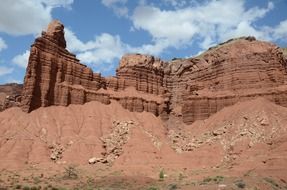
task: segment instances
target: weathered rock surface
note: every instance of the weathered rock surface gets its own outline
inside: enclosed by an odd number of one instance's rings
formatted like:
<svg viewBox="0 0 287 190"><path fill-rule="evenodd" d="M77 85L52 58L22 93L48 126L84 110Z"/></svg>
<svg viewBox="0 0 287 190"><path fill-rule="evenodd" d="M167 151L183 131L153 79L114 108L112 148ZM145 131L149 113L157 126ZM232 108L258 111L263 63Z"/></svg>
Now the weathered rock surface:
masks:
<svg viewBox="0 0 287 190"><path fill-rule="evenodd" d="M16 106L19 106L21 101L21 94L23 86L22 84L11 83L9 84L0 85L0 111L2 111L8 108Z"/></svg>
<svg viewBox="0 0 287 190"><path fill-rule="evenodd" d="M91 69L80 63L76 57L65 49L66 45L64 37L63 25L58 21L53 21L48 27L47 32L43 32L41 37L37 38L31 48L31 52L25 78L24 84L22 106L24 111L29 112L40 107L44 107L52 105L61 105L66 106L70 104L83 104L90 101L98 101L108 105L111 100L117 100L125 108L131 111L139 111L137 112L147 111L159 115L167 110L165 102L159 97L151 96L146 98L142 93L137 93L137 91L150 92L156 94L163 94L164 90L162 86L163 74L162 61L150 56L135 55L122 61L121 66L118 70L119 74L117 78L107 79L101 77L101 74L93 73ZM133 93L121 93L128 87L134 87L137 94ZM140 59L142 61L138 68L131 65L137 63ZM161 76L157 76L157 72L161 72ZM127 77L123 76L123 73L127 73ZM141 74L141 70L146 72ZM150 82L154 82L149 87Z"/></svg>
<svg viewBox="0 0 287 190"><path fill-rule="evenodd" d="M173 73L175 80L172 80L173 85L178 88L175 93L178 99L172 102L182 106L183 121L190 124L196 120L207 118L224 107L232 105L239 101L251 99L258 96L266 98L275 103L287 107L287 88L286 62L280 49L271 43L257 41L253 38L248 37L234 40L210 50L202 55L198 57L174 63L169 66L175 65L177 69Z"/></svg>
<svg viewBox="0 0 287 190"><path fill-rule="evenodd" d="M123 56L120 62L119 67L117 70L117 74L116 81L110 82L108 86L116 90L122 90L130 86L134 87L136 90L152 94L161 95L165 93L166 89L163 84L164 78L164 69L165 63L159 59L152 56L147 55L135 54L128 54Z"/></svg>
<svg viewBox="0 0 287 190"><path fill-rule="evenodd" d="M287 107L287 77L286 66L287 62L282 49L268 42L258 41L253 37L246 37L230 40L210 49L198 57L187 59L176 59L169 62L165 62L152 56L137 54L126 54L121 60L115 77L103 78L101 74L95 73L88 67L80 63L76 57L65 49L66 45L64 37L64 26L58 21L53 21L31 47L31 53L26 73L22 98L22 110L29 112L38 108L53 105L83 104L90 101L98 101L108 105L113 100L117 101L125 108L131 111L139 112L148 111L167 120L171 114L186 123L191 123L197 120L205 119L223 108L244 100L252 99L256 97L264 97L277 104Z"/></svg>

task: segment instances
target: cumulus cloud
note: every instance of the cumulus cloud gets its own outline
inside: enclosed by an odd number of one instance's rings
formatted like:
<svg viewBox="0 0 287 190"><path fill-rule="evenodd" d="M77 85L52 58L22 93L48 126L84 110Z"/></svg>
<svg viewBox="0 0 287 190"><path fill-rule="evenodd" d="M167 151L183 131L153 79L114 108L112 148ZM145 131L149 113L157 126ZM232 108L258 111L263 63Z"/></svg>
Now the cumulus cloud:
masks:
<svg viewBox="0 0 287 190"><path fill-rule="evenodd" d="M162 41L168 42L167 47L179 47L183 45L189 45L193 43L195 38L197 40L198 46L205 50L212 45L226 39L243 35L252 35L260 39L267 39L269 34L259 28L254 27L254 23L259 19L265 16L268 12L274 8L273 3L269 2L264 8L255 7L248 9L245 8L244 1L232 0L226 0L218 1L213 0L197 5L189 6L172 10L164 10L159 8L154 5L143 5L139 6L135 9L131 19L133 23L133 27L138 30L143 30L150 33L155 43L162 43ZM175 5L176 2L169 0L165 0Z"/></svg>
<svg viewBox="0 0 287 190"><path fill-rule="evenodd" d="M65 30L65 36L67 43L67 49L75 53L82 63L88 64L93 67L97 72L102 71L109 71L115 68L114 62L119 60L123 54L128 53L139 53L146 54L159 55L164 49L168 47L169 43L164 40L156 43L146 44L136 47L131 46L128 44L122 41L119 35L112 35L107 33L103 33L96 36L93 39L86 42L81 41L71 29L67 28Z"/></svg>
<svg viewBox="0 0 287 190"><path fill-rule="evenodd" d="M119 36L113 36L109 34L105 33L103 33L95 38L95 40L89 44L89 42L88 41L87 45L92 45L92 48L84 52L79 53L78 56L79 58L87 63L102 63L100 62L112 63L114 59L119 58L124 52L127 48L126 46L121 40Z"/></svg>
<svg viewBox="0 0 287 190"><path fill-rule="evenodd" d="M30 51L26 50L23 54L17 55L12 59L12 63L17 65L18 66L22 68L26 68L27 66L30 53Z"/></svg>
<svg viewBox="0 0 287 190"><path fill-rule="evenodd" d="M0 76L1 76L12 73L13 72L13 68L6 67L4 66L0 66Z"/></svg>
<svg viewBox="0 0 287 190"><path fill-rule="evenodd" d="M68 8L73 2L73 0L37 0L33 1L23 0L0 0L0 5L1 3L0 10L1 14L0 21L0 32L3 32L14 35L19 35L36 34L40 33L43 28L51 21L52 17L51 13L53 8L58 7L64 7Z"/></svg>
<svg viewBox="0 0 287 190"><path fill-rule="evenodd" d="M123 16L128 17L128 13L129 11L127 7L126 6L127 0L102 0L102 4L109 8L110 8L119 16Z"/></svg>
<svg viewBox="0 0 287 190"><path fill-rule="evenodd" d="M0 51L2 51L2 50L7 48L7 46L4 40L0 37Z"/></svg>
<svg viewBox="0 0 287 190"><path fill-rule="evenodd" d="M129 46L122 42L118 35L113 36L113 35L107 33L103 33L94 37L95 38L86 42L81 41L72 30L67 28L65 31L65 36L67 43L67 47L70 51L74 52L81 61L82 62L91 66L98 72L101 71L108 71L114 68L114 64L113 66L114 61L118 60L122 55L128 51Z"/></svg>
<svg viewBox="0 0 287 190"><path fill-rule="evenodd" d="M285 21L280 22L278 26L277 26L272 29L271 28L272 34L274 39L279 40L286 40L287 36L287 20L283 20Z"/></svg>

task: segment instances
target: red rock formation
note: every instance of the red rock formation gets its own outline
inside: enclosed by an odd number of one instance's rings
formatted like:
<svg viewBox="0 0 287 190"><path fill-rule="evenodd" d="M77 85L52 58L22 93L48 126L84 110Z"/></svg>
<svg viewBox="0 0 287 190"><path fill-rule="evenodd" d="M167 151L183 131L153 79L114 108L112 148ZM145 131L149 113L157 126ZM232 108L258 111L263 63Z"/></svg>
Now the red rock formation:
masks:
<svg viewBox="0 0 287 190"><path fill-rule="evenodd" d="M165 63L159 59L152 56L137 54L128 54L123 56L120 62L119 67L117 70L117 82L111 87L116 90L120 89L124 89L130 86L135 87L136 90L144 92L153 94L160 95L164 94L166 90L163 86L164 72L163 68L164 68Z"/></svg>
<svg viewBox="0 0 287 190"><path fill-rule="evenodd" d="M99 74L93 73L91 69L80 63L76 57L65 49L66 45L64 37L63 25L58 21L53 21L48 27L47 32L43 32L42 36L38 38L32 46L24 84L22 106L24 111L29 112L39 107L55 105L83 104L90 101L99 101L108 105L111 101L117 101L126 109L137 112L148 111L167 119L170 113L187 123L191 123L199 119L205 119L223 108L234 104L239 101L262 96L280 105L287 107L287 81L286 62L281 49L270 43L259 41L252 37L230 40L211 49L197 57L188 59L176 59L168 63L152 56L136 54L126 54L121 60L115 77L104 78Z"/></svg>
<svg viewBox="0 0 287 190"><path fill-rule="evenodd" d="M287 106L287 90L286 86L287 80L286 63L279 48L270 43L257 41L253 38L243 38L234 40L211 49L198 57L186 60L180 60L170 64L166 71L171 73L171 77L170 81L174 93L172 93L173 107L182 107L183 122L190 123L196 120L201 119L205 119L218 111L224 107L234 104L239 101L253 98L258 96L262 96L282 106Z"/></svg>
<svg viewBox="0 0 287 190"><path fill-rule="evenodd" d="M136 55L123 60L121 66L118 70L119 74L117 78L107 79L103 78L100 74L93 73L91 69L80 63L78 59L66 50L66 43L64 37L64 26L58 21L52 21L48 27L47 32L43 32L41 37L37 38L31 48L29 60L24 83L22 106L23 110L29 112L40 107L44 107L52 105L61 105L66 106L70 104L83 104L90 101L99 101L108 105L111 100L119 101L124 107L131 111L147 111L159 116L165 109L165 103L159 98L143 98L142 94L127 94L123 97L120 92L110 91L106 86L114 90L121 91L129 87L133 87L140 91L157 94L162 94L164 91L162 85L163 75L162 62L151 56L144 56ZM129 64L138 62L138 56L142 61L140 65L133 67ZM126 77L123 77L125 71L127 73Z"/></svg>
<svg viewBox="0 0 287 190"><path fill-rule="evenodd" d="M22 106L25 111L31 111L41 106L58 105L67 105L71 103L85 103L85 93L84 89L96 90L102 87L102 79L99 74L94 74L90 68L80 63L76 57L65 49L66 45L64 37L64 26L58 21L52 21L48 27L47 32L43 32L41 37L37 38L31 48L29 60L29 64L27 68L24 84Z"/></svg>
<svg viewBox="0 0 287 190"><path fill-rule="evenodd" d="M0 111L2 111L8 108L16 106L19 106L21 101L21 94L23 86L22 84L10 83L8 84L0 85Z"/></svg>

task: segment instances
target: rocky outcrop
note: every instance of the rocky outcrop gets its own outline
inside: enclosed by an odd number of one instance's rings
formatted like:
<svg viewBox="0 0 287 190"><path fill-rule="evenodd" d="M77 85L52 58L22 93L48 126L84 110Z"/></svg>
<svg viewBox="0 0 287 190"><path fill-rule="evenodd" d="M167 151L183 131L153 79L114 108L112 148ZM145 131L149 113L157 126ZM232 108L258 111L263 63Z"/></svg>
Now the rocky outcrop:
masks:
<svg viewBox="0 0 287 190"><path fill-rule="evenodd" d="M21 94L23 86L22 84L10 83L8 84L0 85L0 111L2 111L11 107L19 106L21 101Z"/></svg>
<svg viewBox="0 0 287 190"><path fill-rule="evenodd" d="M135 54L128 54L123 56L120 62L119 67L117 70L116 80L110 82L108 86L115 90L122 90L130 86L135 88L136 90L152 94L161 95L166 92L166 88L164 88L164 69L165 63L159 59L152 56L147 55Z"/></svg>
<svg viewBox="0 0 287 190"><path fill-rule="evenodd" d="M191 123L197 120L206 118L223 108L234 104L239 101L247 100L256 97L264 97L282 106L286 106L287 90L286 85L287 79L286 66L286 62L279 48L270 43L259 41L249 37L232 40L227 43L218 46L197 57L181 61L176 61L168 66L167 71L171 73L171 81L173 101L174 107L181 107L183 119L184 123Z"/></svg>
<svg viewBox="0 0 287 190"><path fill-rule="evenodd" d="M58 21L53 21L48 27L47 32L43 32L41 37L37 38L31 48L29 60L29 64L27 68L24 83L22 106L24 111L31 111L39 107L43 107L51 105L67 105L71 103L85 103L85 89L97 90L102 87L102 77L98 74L93 73L91 69L80 63L76 57L65 49L66 45L64 37L63 25Z"/></svg>
<svg viewBox="0 0 287 190"><path fill-rule="evenodd" d="M55 20L49 24L47 31L42 33L41 37L37 38L31 48L28 67L27 67L22 95L22 107L24 111L29 112L40 107L44 107L52 105L59 105L66 106L70 104L83 104L90 101L98 101L108 105L111 100L119 101L123 106L131 111L148 111L157 115L166 110L164 101L159 97L153 98L145 98L142 94L138 93L137 95L124 93L119 92L124 90L128 87L132 87L139 91L157 94L162 94L164 91L162 86L163 74L162 66L163 62L151 56L145 56L137 55L133 58L123 59L121 66L118 70L118 74L116 78L108 79L101 77L101 74L93 73L91 69L80 63L76 57L65 49L66 45L63 28L65 27L59 21ZM138 59L142 60L141 64L133 68L130 64L137 63ZM122 76L125 72L130 75L126 77ZM161 76L157 76L157 72L161 72ZM145 70L145 74L140 72Z"/></svg>
<svg viewBox="0 0 287 190"><path fill-rule="evenodd" d="M42 33L41 37L37 38L31 48L31 52L25 78L22 96L22 110L29 112L40 107L55 105L83 104L90 101L98 101L108 105L111 101L117 101L125 108L133 112L150 112L165 119L169 118L170 114L188 124L200 119L205 119L223 108L244 100L252 99L259 96L264 97L282 106L287 106L287 91L286 84L287 80L286 61L283 50L268 42L257 41L254 37L248 37L233 39L214 47L197 57L186 59L175 59L169 62L165 62L152 56L137 54L128 54L122 57L118 68L114 77L105 78L79 62L76 57L65 49L64 26L58 21L53 21L48 27L47 31Z"/></svg>

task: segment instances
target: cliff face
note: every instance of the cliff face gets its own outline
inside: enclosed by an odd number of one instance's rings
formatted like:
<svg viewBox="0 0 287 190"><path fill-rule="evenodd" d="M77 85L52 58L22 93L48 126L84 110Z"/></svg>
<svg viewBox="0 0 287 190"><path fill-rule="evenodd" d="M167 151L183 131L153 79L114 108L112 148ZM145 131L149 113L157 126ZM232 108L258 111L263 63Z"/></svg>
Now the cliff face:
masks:
<svg viewBox="0 0 287 190"><path fill-rule="evenodd" d="M280 49L274 45L266 42L258 41L251 37L232 40L219 46L211 49L205 53L197 57L185 60L178 60L171 63L166 69L166 73L170 73L169 81L172 91L172 107L177 107L177 110L182 110L183 121L187 123L191 123L196 120L201 119L205 119L218 111L224 107L232 105L239 101L249 99L260 96L264 97L282 106L287 106L286 69L286 62Z"/></svg>
<svg viewBox="0 0 287 190"><path fill-rule="evenodd" d="M80 63L76 57L65 49L66 45L64 37L63 25L58 21L53 21L48 27L47 32L43 32L41 37L37 38L31 48L28 67L27 67L22 95L22 107L24 111L29 112L40 107L44 107L52 105L61 105L66 106L70 104L83 104L90 101L99 101L108 105L111 100L119 101L123 106L131 111L147 111L159 115L166 109L161 97L152 96L146 97L147 96L136 91L151 92L158 94L162 92L161 88L163 75L163 69L156 66L158 64L154 57L148 57L151 59L147 60L141 55L131 56L125 64L123 59L121 66L118 70L119 76L115 78L106 79L97 73L93 73L91 69ZM134 67L130 65L133 60L137 64L137 60L142 60L142 65ZM121 92L128 87L133 87L137 90L133 92ZM154 80L154 84L149 87L148 84ZM156 74L161 71L161 77Z"/></svg>
<svg viewBox="0 0 287 190"><path fill-rule="evenodd" d="M41 37L37 38L31 48L31 52L25 78L22 96L22 107L24 111L29 112L40 107L55 105L83 104L90 101L99 101L108 105L111 101L117 101L126 109L137 112L148 111L167 119L171 114L187 123L191 123L199 119L205 119L223 108L242 100L251 99L258 96L262 96L280 105L287 107L286 68L286 61L280 49L272 44L255 40L255 38L249 37L232 40L213 48L196 58L174 60L168 63L152 56L136 54L126 54L121 60L115 77L104 78L99 74L93 73L91 69L80 63L78 59L66 50L66 44L63 31L64 27L59 21L53 21L48 27L47 31L42 33Z"/></svg>
<svg viewBox="0 0 287 190"><path fill-rule="evenodd" d="M67 105L71 103L85 103L84 89L96 90L102 87L102 77L98 74L94 74L91 69L80 63L73 54L69 53L65 48L66 44L64 37L64 27L59 21L53 21L48 27L47 32L43 32L41 37L37 38L31 48L31 51L29 59L29 64L27 68L24 83L22 106L25 111L31 111L39 107L43 107L51 105ZM72 88L72 86L78 87L80 88Z"/></svg>

